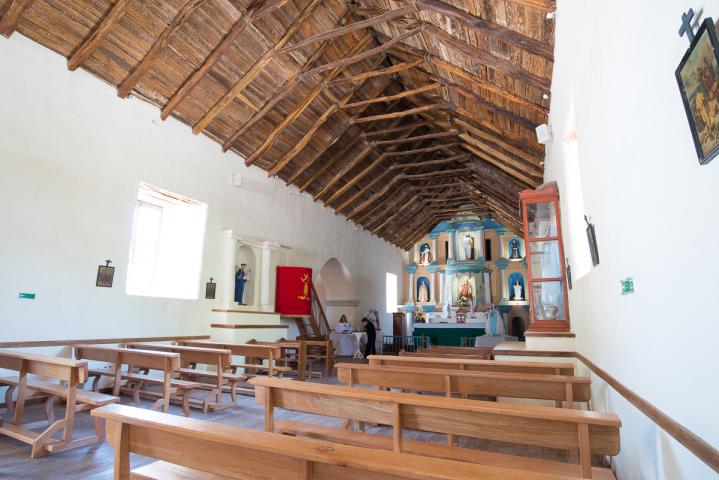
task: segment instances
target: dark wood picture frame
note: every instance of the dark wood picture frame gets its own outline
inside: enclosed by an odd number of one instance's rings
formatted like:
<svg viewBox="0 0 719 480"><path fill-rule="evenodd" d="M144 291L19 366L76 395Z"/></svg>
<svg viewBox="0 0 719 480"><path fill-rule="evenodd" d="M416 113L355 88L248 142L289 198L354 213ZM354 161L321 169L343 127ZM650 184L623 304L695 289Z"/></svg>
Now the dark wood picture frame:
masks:
<svg viewBox="0 0 719 480"><path fill-rule="evenodd" d="M205 299L215 299L216 297L216 283L212 281L212 277L209 282L206 283L206 286Z"/></svg>
<svg viewBox="0 0 719 480"><path fill-rule="evenodd" d="M585 220L587 224L586 232L593 266L597 266L600 262L599 260L598 247L596 237L595 227L593 223L590 223L589 219L585 215Z"/></svg>
<svg viewBox="0 0 719 480"><path fill-rule="evenodd" d="M675 73L687 117L700 164L705 165L719 155L719 113L708 120L712 125L707 125L693 107L695 98L695 92L688 92L685 80L690 74L696 76L697 64L702 60L710 62L710 70L714 72L707 74L714 77L707 80L712 83L708 86L699 81L692 82L701 85L703 97L716 99L719 95L719 41L716 28L712 18L706 18L700 26L689 48L683 57ZM713 132L712 144L707 147L700 134L707 129L710 136ZM700 130L696 122L701 122L705 127ZM706 52L706 44L708 40L711 52ZM695 55L702 55L700 58ZM701 47L697 48L702 43Z"/></svg>
<svg viewBox="0 0 719 480"><path fill-rule="evenodd" d="M107 265L99 265L98 268L96 283L96 287L112 288L113 284L114 278L114 273L115 267Z"/></svg>

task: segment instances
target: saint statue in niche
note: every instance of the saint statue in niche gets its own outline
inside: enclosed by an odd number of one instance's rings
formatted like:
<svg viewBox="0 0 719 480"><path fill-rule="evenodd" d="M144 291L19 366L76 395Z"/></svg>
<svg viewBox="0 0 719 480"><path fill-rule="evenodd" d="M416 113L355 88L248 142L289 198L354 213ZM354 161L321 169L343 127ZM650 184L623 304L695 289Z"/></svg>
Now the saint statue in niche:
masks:
<svg viewBox="0 0 719 480"><path fill-rule="evenodd" d="M473 258L474 241L470 233L466 233L463 239L463 246L465 254L465 259L468 260L474 259Z"/></svg>
<svg viewBox="0 0 719 480"><path fill-rule="evenodd" d="M419 302L424 303L430 302L429 301L429 293L425 283L421 283L419 289L418 294L418 298Z"/></svg>
<svg viewBox="0 0 719 480"><path fill-rule="evenodd" d="M510 259L520 259L521 255L519 251L520 245L519 240L515 238L515 239L510 240L509 247L510 245Z"/></svg>
<svg viewBox="0 0 719 480"><path fill-rule="evenodd" d="M471 285L467 277L462 285L461 285L458 297L458 303L463 306L470 305L473 299L473 294Z"/></svg>
<svg viewBox="0 0 719 480"><path fill-rule="evenodd" d="M517 280L513 286L513 289L514 293L513 300L518 301L519 301L523 300L522 291L522 287L521 285Z"/></svg>
<svg viewBox="0 0 719 480"><path fill-rule="evenodd" d="M425 243L422 247L422 249L420 253L420 265L421 265L425 266L430 264L431 262L431 253L429 245Z"/></svg>
<svg viewBox="0 0 719 480"><path fill-rule="evenodd" d="M243 297L245 284L251 277L251 271L247 269L247 265L243 263L238 267L236 267L235 282L235 288L234 301L241 305L246 305L243 301Z"/></svg>

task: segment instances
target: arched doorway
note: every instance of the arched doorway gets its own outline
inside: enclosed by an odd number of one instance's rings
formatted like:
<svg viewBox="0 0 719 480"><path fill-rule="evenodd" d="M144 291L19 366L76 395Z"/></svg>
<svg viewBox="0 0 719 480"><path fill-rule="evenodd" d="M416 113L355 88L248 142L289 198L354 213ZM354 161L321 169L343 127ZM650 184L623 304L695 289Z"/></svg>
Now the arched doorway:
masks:
<svg viewBox="0 0 719 480"><path fill-rule="evenodd" d="M356 293L349 269L336 258L330 258L315 276L314 283L319 299L322 304L331 328L333 328L343 314L346 315L348 321L356 327L358 321L357 314L358 301L356 297Z"/></svg>

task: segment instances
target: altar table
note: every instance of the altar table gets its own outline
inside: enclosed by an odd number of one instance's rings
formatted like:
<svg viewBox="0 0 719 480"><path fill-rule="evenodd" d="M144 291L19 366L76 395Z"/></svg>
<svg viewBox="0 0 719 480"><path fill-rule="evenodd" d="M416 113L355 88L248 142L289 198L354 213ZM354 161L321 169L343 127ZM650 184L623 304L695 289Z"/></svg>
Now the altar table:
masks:
<svg viewBox="0 0 719 480"><path fill-rule="evenodd" d="M415 323L413 326L413 336L422 336L429 337L432 345L453 346L461 346L463 337L472 337L483 336L485 333L485 322L480 323Z"/></svg>

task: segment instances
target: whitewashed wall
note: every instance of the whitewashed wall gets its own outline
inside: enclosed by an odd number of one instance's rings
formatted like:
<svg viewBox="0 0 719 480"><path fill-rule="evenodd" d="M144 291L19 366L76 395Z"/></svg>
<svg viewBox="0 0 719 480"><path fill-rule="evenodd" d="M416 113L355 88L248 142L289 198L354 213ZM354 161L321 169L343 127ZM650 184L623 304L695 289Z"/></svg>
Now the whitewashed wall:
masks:
<svg viewBox="0 0 719 480"><path fill-rule="evenodd" d="M371 305L385 311L385 272L402 273L402 251L360 230L351 223L280 181L268 178L260 168L245 168L242 159L233 154L222 154L219 146L204 136L193 136L188 127L173 120L160 122L158 109L138 100L120 100L112 87L82 71L68 72L64 58L18 35L0 41L0 306L0 341L73 338L126 337L209 334L210 300L176 300L129 296L124 293L135 198L141 180L209 204L202 273L202 289L208 277L221 277L221 230L231 229L245 236L277 241L292 248L287 255L289 264L310 266L317 272L328 259L335 257L349 268L362 310ZM114 289L95 288L96 267L109 257L117 267ZM232 172L243 171L242 188L231 186ZM20 291L38 293L35 301L17 300ZM385 314L386 327L391 327L391 318Z"/></svg>
<svg viewBox="0 0 719 480"><path fill-rule="evenodd" d="M716 309L719 263L716 253L719 212L719 160L701 168L698 164L674 72L689 43L677 35L681 13L692 7L718 19L719 1L660 0L609 1L559 0L556 59L552 93L551 121L554 129L554 143L547 149L546 180L557 180L561 192L569 190L564 141L572 97L575 104L581 183L585 213L591 216L596 226L601 264L575 283L570 295L572 326L577 335L577 350L715 447L719 447L719 415L717 411L719 351L719 316ZM595 405L617 412L623 420L622 453L615 462L621 480L642 479L690 480L716 478L713 472L595 377ZM572 236L581 235L574 245L586 244L583 230L571 225L584 220L564 215L563 231L568 238L570 261L582 254L571 249ZM634 277L636 294L620 296L620 278ZM570 210L564 197L563 214Z"/></svg>

